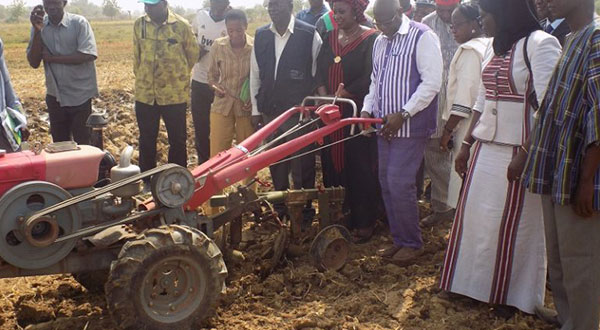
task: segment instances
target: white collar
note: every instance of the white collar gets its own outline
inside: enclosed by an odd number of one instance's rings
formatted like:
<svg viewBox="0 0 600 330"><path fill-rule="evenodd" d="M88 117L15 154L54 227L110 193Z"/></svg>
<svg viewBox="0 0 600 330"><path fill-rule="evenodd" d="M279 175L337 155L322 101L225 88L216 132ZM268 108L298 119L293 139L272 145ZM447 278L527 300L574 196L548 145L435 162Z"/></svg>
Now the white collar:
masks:
<svg viewBox="0 0 600 330"><path fill-rule="evenodd" d="M402 35L408 34L410 25L410 20L406 15L402 14L402 23L397 33L401 34Z"/></svg>
<svg viewBox="0 0 600 330"><path fill-rule="evenodd" d="M291 34L295 33L294 32L295 23L295 19L292 15L290 21L291 22L289 22L286 33L288 32ZM272 22L269 29L274 33L278 35L280 35Z"/></svg>
<svg viewBox="0 0 600 330"><path fill-rule="evenodd" d="M551 22L550 24L552 27L554 31L565 19L563 18L559 18L561 19L557 19Z"/></svg>

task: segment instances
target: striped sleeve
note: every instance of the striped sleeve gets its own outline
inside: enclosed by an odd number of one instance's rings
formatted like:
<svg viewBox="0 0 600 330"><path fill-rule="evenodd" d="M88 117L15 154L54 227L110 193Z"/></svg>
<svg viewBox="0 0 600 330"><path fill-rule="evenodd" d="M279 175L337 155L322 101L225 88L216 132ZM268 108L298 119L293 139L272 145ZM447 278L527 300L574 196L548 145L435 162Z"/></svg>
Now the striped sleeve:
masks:
<svg viewBox="0 0 600 330"><path fill-rule="evenodd" d="M593 143L600 141L600 31L596 31L592 39L587 77L588 87L587 96L591 105L585 114L585 145L588 146Z"/></svg>
<svg viewBox="0 0 600 330"><path fill-rule="evenodd" d="M471 115L472 109L476 102L479 94L479 89L481 82L481 59L475 50L471 49L463 49L457 60L456 66L457 78L457 86L456 95L453 101L452 107L450 111L451 115L467 118Z"/></svg>

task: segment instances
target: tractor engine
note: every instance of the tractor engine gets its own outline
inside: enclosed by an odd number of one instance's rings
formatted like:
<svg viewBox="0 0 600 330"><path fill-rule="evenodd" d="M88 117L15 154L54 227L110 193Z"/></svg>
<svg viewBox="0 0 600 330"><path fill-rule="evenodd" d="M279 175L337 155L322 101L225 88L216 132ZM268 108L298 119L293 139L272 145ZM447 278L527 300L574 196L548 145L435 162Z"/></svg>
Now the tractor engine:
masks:
<svg viewBox="0 0 600 330"><path fill-rule="evenodd" d="M71 252L75 247L77 240L69 240L59 243L55 242L57 238L71 234L82 228L100 224L127 215L137 206L132 197L141 192L141 182L129 185L115 191L55 212L50 216L44 216L32 222L26 220L34 213L74 197L94 190L96 185L100 186L111 180L120 180L140 173L139 167L129 164L134 149L128 146L121 156L119 166L114 166L110 171L111 179L105 178L106 167L111 164L112 156L107 157L107 153L93 146L77 145L72 142L62 142L48 145L45 149L30 150L8 154L0 154L0 265L7 263L24 270L39 270L54 266Z"/></svg>

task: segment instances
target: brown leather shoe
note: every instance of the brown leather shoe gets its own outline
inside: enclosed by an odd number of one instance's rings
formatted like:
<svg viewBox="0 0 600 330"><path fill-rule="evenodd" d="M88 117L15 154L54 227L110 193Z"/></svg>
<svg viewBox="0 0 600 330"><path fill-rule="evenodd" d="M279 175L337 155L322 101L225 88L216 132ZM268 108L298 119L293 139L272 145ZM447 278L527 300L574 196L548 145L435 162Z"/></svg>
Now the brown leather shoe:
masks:
<svg viewBox="0 0 600 330"><path fill-rule="evenodd" d="M397 246L393 245L383 249L378 250L377 255L378 255L384 258L390 258L394 256L401 248Z"/></svg>
<svg viewBox="0 0 600 330"><path fill-rule="evenodd" d="M405 266L415 263L416 259L424 253L424 248L415 249L406 247L403 247L397 251L391 259L393 263L401 266Z"/></svg>

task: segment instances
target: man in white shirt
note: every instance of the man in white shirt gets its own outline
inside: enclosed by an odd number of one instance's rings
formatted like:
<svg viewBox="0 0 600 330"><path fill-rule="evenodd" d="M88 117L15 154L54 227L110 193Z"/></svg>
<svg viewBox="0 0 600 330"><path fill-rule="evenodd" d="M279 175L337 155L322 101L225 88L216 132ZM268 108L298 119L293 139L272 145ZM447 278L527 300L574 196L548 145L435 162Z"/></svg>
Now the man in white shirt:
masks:
<svg viewBox="0 0 600 330"><path fill-rule="evenodd" d="M425 153L425 172L431 180L431 203L433 214L424 219L422 223L427 226L431 226L443 221L453 219L455 205L448 205L448 196L451 167L451 153L440 147L440 141L444 131L445 122L442 116L447 104L446 89L444 86L438 96L438 116L437 114L438 127L436 131L429 141ZM451 15L461 1L458 0L435 0L436 6L436 10L424 18L421 22L431 28L439 38L444 66L442 83L445 87L448 82L449 67L456 52L458 45L454 38L451 27Z"/></svg>
<svg viewBox="0 0 600 330"><path fill-rule="evenodd" d="M369 93L365 99L361 116L383 118L385 123L378 139L379 177L393 245L379 252L399 265L408 265L423 253L423 243L419 226L419 215L416 194L416 174L424 156L424 152L429 138L436 130L437 101L436 97L441 88L443 66L439 40L433 31L425 25L410 20L403 13L398 0L376 0L374 10L376 25L382 32L375 42L373 50L373 70Z"/></svg>
<svg viewBox="0 0 600 330"><path fill-rule="evenodd" d="M262 121L268 123L290 108L300 104L305 97L313 94L315 86L316 61L322 41L314 27L292 16L293 4L292 0L269 0L267 6L272 23L257 29L251 61L250 84L253 109L253 122L256 127ZM271 166L270 170L275 190L284 191L290 188L288 176L291 172L294 189L314 188L315 178L315 162L314 153L280 164ZM299 116L294 116L280 127L277 136L292 127L299 121ZM312 220L314 212L308 205L304 214L305 224ZM305 132L298 132L283 139L282 143L293 139ZM286 213L285 205L276 205L276 209L280 215Z"/></svg>
<svg viewBox="0 0 600 330"><path fill-rule="evenodd" d="M215 39L226 36L225 15L230 6L229 0L210 0L210 7L207 9L200 9L192 23L192 27L201 49L200 58L199 62L193 67L191 88L192 92L191 103L192 114L195 132L195 143L198 159L198 164L201 164L209 159L210 155L210 144L209 140L210 130L210 108L214 98L214 92L208 84L208 73L211 61L210 54L210 49Z"/></svg>

